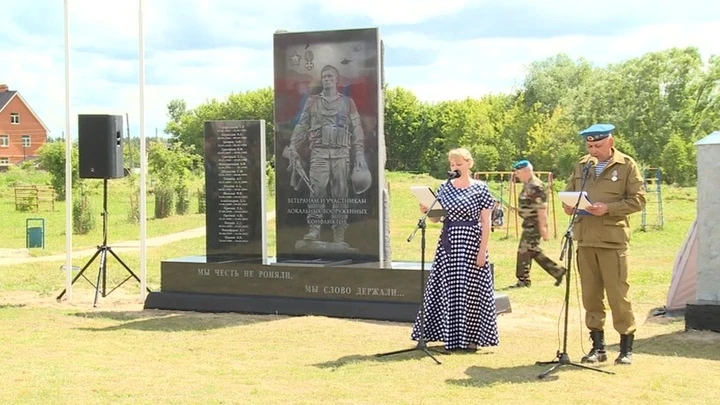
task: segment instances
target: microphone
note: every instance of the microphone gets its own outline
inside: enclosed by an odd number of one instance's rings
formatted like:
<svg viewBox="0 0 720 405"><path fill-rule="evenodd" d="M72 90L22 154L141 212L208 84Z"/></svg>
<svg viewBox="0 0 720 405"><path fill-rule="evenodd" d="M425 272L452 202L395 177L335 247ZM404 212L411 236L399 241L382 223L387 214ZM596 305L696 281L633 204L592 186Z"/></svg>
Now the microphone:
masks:
<svg viewBox="0 0 720 405"><path fill-rule="evenodd" d="M448 171L447 174L447 178L449 179L453 179L458 178L462 175L461 174L459 170L456 170L452 171Z"/></svg>
<svg viewBox="0 0 720 405"><path fill-rule="evenodd" d="M590 158L585 165L583 169L583 171L584 177L587 176L596 164L594 158Z"/></svg>

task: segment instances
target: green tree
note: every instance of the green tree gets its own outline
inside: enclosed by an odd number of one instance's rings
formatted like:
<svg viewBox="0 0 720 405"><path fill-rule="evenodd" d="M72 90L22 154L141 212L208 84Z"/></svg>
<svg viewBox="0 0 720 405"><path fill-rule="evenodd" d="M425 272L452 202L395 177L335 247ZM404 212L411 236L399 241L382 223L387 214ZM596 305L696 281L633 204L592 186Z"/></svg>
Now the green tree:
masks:
<svg viewBox="0 0 720 405"><path fill-rule="evenodd" d="M156 206L155 215L157 219L172 215L173 195L178 196L177 205L181 208L179 213L183 214L187 207L188 189L188 182L191 176L193 168L200 161L200 157L196 154L193 147L179 142L173 142L167 145L163 142L154 141L150 143L148 150L148 167L153 179L154 189L156 200Z"/></svg>
<svg viewBox="0 0 720 405"><path fill-rule="evenodd" d="M169 102L167 107L169 120L164 131L170 135L173 141L193 146L196 154L202 157L204 148L204 122L210 120L249 120L264 119L266 124L266 149L268 158L272 156L274 149L274 102L272 88L262 88L262 89L233 94L223 101L212 99L191 110L187 109L185 101L177 99Z"/></svg>
<svg viewBox="0 0 720 405"><path fill-rule="evenodd" d="M694 183L696 179L696 168L694 144L685 141L681 135L677 134L673 134L665 146L660 159L664 181L682 186L686 186Z"/></svg>
<svg viewBox="0 0 720 405"><path fill-rule="evenodd" d="M578 136L571 118L566 115L562 107L557 107L549 114L542 114L528 132L527 149L523 156L532 161L535 169L539 171L550 171L557 177L565 178L569 175L578 157L584 153L580 147L582 139Z"/></svg>
<svg viewBox="0 0 720 405"><path fill-rule="evenodd" d="M41 168L49 172L51 179L51 184L55 190L56 194L56 200L61 201L65 201L66 158L65 143L63 140L50 143L46 143L39 149L38 154L39 155L38 162ZM78 150L77 145L72 145L71 156L71 163L72 183L73 187L80 181L78 167Z"/></svg>
<svg viewBox="0 0 720 405"><path fill-rule="evenodd" d="M539 110L544 113L551 113L560 103L569 90L577 88L585 83L590 77L592 70L591 64L583 58L573 61L567 54L561 53L552 57L539 61L532 62L529 67L524 82L524 99L527 106L531 107L539 103Z"/></svg>
<svg viewBox="0 0 720 405"><path fill-rule="evenodd" d="M396 87L385 90L384 136L388 156L386 168L390 170L411 171L424 171L428 170L423 159L430 136L427 126L426 119L430 109L418 100L413 93L400 87Z"/></svg>

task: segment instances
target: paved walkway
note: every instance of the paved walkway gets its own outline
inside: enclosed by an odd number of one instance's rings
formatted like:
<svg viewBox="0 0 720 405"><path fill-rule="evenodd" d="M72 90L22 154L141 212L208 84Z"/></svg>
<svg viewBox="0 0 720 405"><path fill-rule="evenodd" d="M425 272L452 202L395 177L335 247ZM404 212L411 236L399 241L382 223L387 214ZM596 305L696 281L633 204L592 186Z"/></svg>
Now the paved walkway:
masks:
<svg viewBox="0 0 720 405"><path fill-rule="evenodd" d="M206 232L205 226L175 233L146 239L146 248L161 246L183 240L196 238L205 236ZM35 257L8 257L6 258L0 257L0 267L9 265L39 262L58 261L65 261L66 253ZM134 251L140 249L140 241L136 240L124 241L109 243L113 251L117 253L124 251ZM97 247L73 251L73 258L89 256L93 255L97 251ZM271 212L267 214L267 220L269 221L275 218L275 213Z"/></svg>

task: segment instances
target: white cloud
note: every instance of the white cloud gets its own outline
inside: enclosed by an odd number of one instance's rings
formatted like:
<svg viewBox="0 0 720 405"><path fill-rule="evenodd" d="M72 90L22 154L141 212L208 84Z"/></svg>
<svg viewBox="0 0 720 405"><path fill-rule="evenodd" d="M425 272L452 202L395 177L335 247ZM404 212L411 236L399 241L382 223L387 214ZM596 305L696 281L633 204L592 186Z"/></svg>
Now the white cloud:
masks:
<svg viewBox="0 0 720 405"><path fill-rule="evenodd" d="M437 52L437 60L433 64L420 67L386 69L387 80L390 84L410 88L419 98L432 101L478 97L487 92L503 92L522 84L526 66L535 61L547 58L562 52L573 58L583 57L600 66L638 57L647 52L658 51L673 47L697 46L705 58L712 54L720 54L720 44L714 39L720 37L720 24L714 23L698 24L667 24L649 25L621 35L611 36L572 36L543 39L503 38L460 41L439 41L426 34L406 33L385 37L384 41L387 45L408 47L413 49Z"/></svg>
<svg viewBox="0 0 720 405"><path fill-rule="evenodd" d="M360 8L357 2L307 0L287 3L281 0L244 1L146 0L145 26L147 50L146 78L162 78L159 84L149 83L146 88L146 135L153 136L157 127L161 133L166 123L166 104L175 97L185 99L190 109L211 98L224 98L234 92L273 86L272 34L277 29L312 25L318 11L337 16L367 17L380 26L388 51L400 47L426 52L435 58L433 64L421 66L386 67L386 80L393 86L403 86L425 100L459 99L506 91L521 84L528 63L564 52L574 58L583 57L600 66L675 46L697 46L706 58L712 53L720 54L720 23L680 20L662 24L646 23L622 34L591 36L568 36L545 38L487 38L464 40L439 40L431 27L412 27L413 31L394 33L383 24L411 24L454 13L482 2L457 0L435 1L368 1ZM111 1L71 0L71 116L94 112L129 113L131 126L136 137L139 114L138 63L138 10L136 1ZM52 1L45 11L59 22L51 33L32 32L27 13L16 15L6 21L0 47L13 57L13 62L0 64L0 81L21 92L57 137L65 128L63 22L62 2ZM585 3L573 5L574 15L552 4L545 12L576 19ZM195 44L184 50L168 50L166 44L178 45L177 35ZM80 52L89 48L110 50L102 53ZM221 43L202 43L208 37ZM120 51L121 57L112 57L113 51ZM73 133L77 119L72 117ZM5 40L16 45L4 46Z"/></svg>
<svg viewBox="0 0 720 405"><path fill-rule="evenodd" d="M412 24L421 22L433 17L440 17L453 14L470 6L482 4L483 0L365 0L361 2L355 1L318 1L322 11L332 15L349 15L357 17L367 17L371 19L373 24L379 25L388 24Z"/></svg>

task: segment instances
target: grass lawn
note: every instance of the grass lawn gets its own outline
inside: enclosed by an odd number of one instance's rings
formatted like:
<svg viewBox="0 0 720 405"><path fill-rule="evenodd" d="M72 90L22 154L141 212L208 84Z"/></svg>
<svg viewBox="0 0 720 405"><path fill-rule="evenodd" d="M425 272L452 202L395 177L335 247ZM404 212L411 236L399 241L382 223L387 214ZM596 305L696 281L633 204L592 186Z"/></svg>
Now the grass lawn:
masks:
<svg viewBox="0 0 720 405"><path fill-rule="evenodd" d="M137 283L128 282L92 308L94 290L81 279L75 284L72 302L57 303L54 298L64 288L65 276L55 261L0 267L0 355L2 359L0 403L270 403L407 404L432 403L593 403L716 404L720 395L720 333L685 331L683 319L652 318L648 313L665 303L675 258L695 216L695 189L663 188L664 228L639 232L640 214L634 215L630 281L638 324L634 364L628 367L612 366L619 339L608 316L606 337L612 361L599 367L615 372L614 376L566 366L543 381L535 377L547 368L534 362L552 360L562 341L563 288L553 287L551 278L535 265L532 289L504 291L510 296L513 312L499 317L501 346L471 354L438 355L440 366L420 352L377 358L374 354L412 347L409 324L307 316L295 317L143 310ZM390 172L392 260L419 260L419 238L406 242L420 214L408 188L417 184L440 184L426 176ZM492 234L490 254L496 268L496 288L513 284L516 244L512 220L510 233L501 229ZM152 289L160 288L159 263L165 259L204 252L204 238L194 238L147 250L148 285ZM575 272L571 282L568 352L574 362L590 349ZM202 226L205 218L194 213L176 224L153 228L156 233ZM558 237L542 245L551 257L557 258L567 218L559 213L557 220ZM428 224L429 256L433 251L441 225ZM131 268L139 268L138 252L123 252L121 256ZM63 250L64 236L56 232L48 235L48 245ZM108 267L109 284L125 278L123 269ZM653 222L658 205L648 203L648 219ZM271 254L274 254L274 220L269 224ZM5 217L13 216L4 202ZM88 237L87 243L93 247L96 238Z"/></svg>

